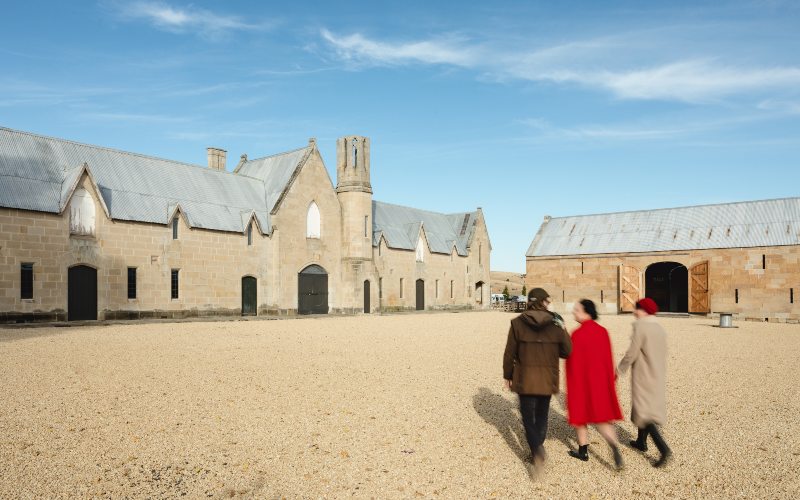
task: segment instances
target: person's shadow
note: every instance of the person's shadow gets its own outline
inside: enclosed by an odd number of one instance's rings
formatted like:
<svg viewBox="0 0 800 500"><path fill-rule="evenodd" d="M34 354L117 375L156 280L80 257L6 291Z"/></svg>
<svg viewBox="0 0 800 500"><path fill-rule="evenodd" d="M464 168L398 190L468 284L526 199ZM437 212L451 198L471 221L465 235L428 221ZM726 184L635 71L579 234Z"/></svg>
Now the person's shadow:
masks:
<svg viewBox="0 0 800 500"><path fill-rule="evenodd" d="M529 454L527 443L523 426L518 413L518 404L507 399L501 395L493 392L487 388L481 387L473 397L473 406L477 414L485 421L496 428L509 447L519 460L525 462Z"/></svg>
<svg viewBox="0 0 800 500"><path fill-rule="evenodd" d="M493 392L487 388L481 387L473 397L473 406L477 414L485 421L496 428L514 454L524 463L530 455L524 429L519 414L518 403L510 401L501 395ZM563 453L577 449L575 430L567 421L564 393L552 397L548 421L548 438L555 438L564 444ZM616 428L620 443L627 443L633 436L623 427L617 423ZM593 454L594 458L609 469L614 470L612 465L597 454ZM601 440L600 445L605 446L605 442Z"/></svg>

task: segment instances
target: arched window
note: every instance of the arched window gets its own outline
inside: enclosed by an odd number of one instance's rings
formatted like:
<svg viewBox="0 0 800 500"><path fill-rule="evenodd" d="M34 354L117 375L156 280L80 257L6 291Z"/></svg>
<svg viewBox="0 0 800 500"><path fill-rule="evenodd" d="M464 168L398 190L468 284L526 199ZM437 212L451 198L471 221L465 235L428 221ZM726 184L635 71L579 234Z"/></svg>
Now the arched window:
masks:
<svg viewBox="0 0 800 500"><path fill-rule="evenodd" d="M307 217L307 238L317 238L317 239L321 237L321 231L320 212L318 207L316 203L312 202L308 208Z"/></svg>
<svg viewBox="0 0 800 500"><path fill-rule="evenodd" d="M416 261L419 262L424 262L424 247L423 243L422 236L420 236L416 247Z"/></svg>
<svg viewBox="0 0 800 500"><path fill-rule="evenodd" d="M79 188L74 193L70 202L69 212L70 218L70 233L77 235L95 235L95 204L90 194L84 188Z"/></svg>
<svg viewBox="0 0 800 500"><path fill-rule="evenodd" d="M353 167L357 167L357 162L358 144L358 140L355 138L353 138L352 145L352 161Z"/></svg>

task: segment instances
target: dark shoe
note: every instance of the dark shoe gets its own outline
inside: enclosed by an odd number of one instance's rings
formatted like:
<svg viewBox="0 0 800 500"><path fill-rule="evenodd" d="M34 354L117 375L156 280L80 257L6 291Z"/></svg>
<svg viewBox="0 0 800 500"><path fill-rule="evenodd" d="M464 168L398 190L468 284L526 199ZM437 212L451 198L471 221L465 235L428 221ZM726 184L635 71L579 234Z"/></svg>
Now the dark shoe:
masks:
<svg viewBox="0 0 800 500"><path fill-rule="evenodd" d="M611 445L612 452L614 461L615 467L617 471L624 469L624 462L621 454L618 447L619 446Z"/></svg>
<svg viewBox="0 0 800 500"><path fill-rule="evenodd" d="M646 442L641 442L638 440L631 440L629 444L633 448L640 451L641 452L647 452L648 448Z"/></svg>
<svg viewBox="0 0 800 500"><path fill-rule="evenodd" d="M671 450L667 449L661 456L653 465L656 468L660 468L666 465L670 462L672 458L672 454Z"/></svg>
<svg viewBox="0 0 800 500"><path fill-rule="evenodd" d="M671 458L672 453L659 431L656 425L652 424L647 425L648 431L661 455L659 459L654 463L654 467L662 467L668 463Z"/></svg>
<svg viewBox="0 0 800 500"><path fill-rule="evenodd" d="M577 452L573 450L569 450L568 454L572 457L586 462L589 460L588 451L588 445L580 445Z"/></svg>

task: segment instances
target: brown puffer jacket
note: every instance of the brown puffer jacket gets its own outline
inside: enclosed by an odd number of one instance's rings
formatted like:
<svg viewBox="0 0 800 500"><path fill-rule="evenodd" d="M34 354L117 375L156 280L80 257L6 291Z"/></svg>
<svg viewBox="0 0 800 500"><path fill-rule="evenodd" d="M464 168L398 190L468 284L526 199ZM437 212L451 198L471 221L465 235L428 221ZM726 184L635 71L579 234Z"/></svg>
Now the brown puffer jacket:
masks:
<svg viewBox="0 0 800 500"><path fill-rule="evenodd" d="M512 381L511 390L524 395L550 395L559 393L559 358L568 358L572 348L570 336L564 327L563 319L555 313L539 310L528 310L512 320L505 351L503 364L504 378Z"/></svg>

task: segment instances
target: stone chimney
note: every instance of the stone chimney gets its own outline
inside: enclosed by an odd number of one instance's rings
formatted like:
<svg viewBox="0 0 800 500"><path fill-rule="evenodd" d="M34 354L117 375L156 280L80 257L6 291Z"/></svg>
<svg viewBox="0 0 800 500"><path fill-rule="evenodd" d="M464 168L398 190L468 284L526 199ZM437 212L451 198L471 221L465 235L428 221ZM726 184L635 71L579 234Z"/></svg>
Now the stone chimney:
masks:
<svg viewBox="0 0 800 500"><path fill-rule="evenodd" d="M207 149L208 167L212 169L223 171L226 170L226 150L220 149L221 148L208 147Z"/></svg>

